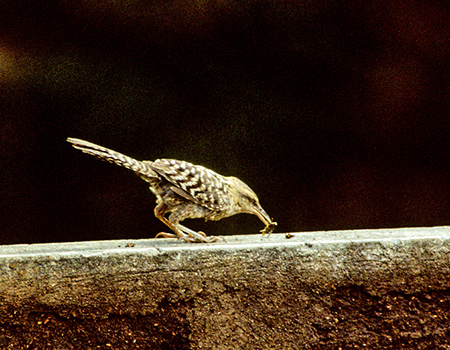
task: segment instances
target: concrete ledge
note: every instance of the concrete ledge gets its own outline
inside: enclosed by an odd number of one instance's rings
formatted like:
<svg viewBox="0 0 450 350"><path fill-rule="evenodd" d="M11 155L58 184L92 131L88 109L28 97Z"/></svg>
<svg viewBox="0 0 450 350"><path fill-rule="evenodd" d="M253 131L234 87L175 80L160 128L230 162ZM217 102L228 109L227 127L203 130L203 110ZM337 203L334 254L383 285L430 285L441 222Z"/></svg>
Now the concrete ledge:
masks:
<svg viewBox="0 0 450 350"><path fill-rule="evenodd" d="M364 347L369 348L410 349L413 344L415 348L448 348L450 341L450 227L419 228L296 233L288 240L284 234L234 236L226 237L226 241L212 244L183 244L170 239L158 240L131 240L0 246L0 348L24 348L143 349L328 349Z"/></svg>

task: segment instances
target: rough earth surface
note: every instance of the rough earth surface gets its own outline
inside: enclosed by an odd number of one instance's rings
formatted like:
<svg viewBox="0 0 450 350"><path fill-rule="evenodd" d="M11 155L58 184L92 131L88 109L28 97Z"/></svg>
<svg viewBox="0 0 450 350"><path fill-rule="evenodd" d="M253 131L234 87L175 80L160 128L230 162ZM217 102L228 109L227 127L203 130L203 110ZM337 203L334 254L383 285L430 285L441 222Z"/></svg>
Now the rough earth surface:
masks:
<svg viewBox="0 0 450 350"><path fill-rule="evenodd" d="M0 246L0 349L360 349L450 349L450 343L450 228L429 228L296 234L290 240L281 235L272 235L269 239L252 236L235 236L224 243L188 245L169 240L142 240L130 245L123 241L70 243L58 245L14 246Z"/></svg>

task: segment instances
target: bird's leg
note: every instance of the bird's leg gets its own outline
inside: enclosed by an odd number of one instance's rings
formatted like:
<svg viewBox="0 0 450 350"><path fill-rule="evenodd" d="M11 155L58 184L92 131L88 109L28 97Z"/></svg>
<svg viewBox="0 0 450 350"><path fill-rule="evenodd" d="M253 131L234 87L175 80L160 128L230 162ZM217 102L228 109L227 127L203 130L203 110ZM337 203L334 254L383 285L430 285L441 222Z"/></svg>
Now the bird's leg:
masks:
<svg viewBox="0 0 450 350"><path fill-rule="evenodd" d="M167 220L164 215L168 210L168 206L163 202L161 202L155 207L154 212L155 216L167 226L175 233L171 233L161 232L156 235L155 238L161 237L164 238L176 238L184 240L189 237L188 235L184 233L168 220Z"/></svg>
<svg viewBox="0 0 450 350"><path fill-rule="evenodd" d="M178 223L179 224L177 224L180 229L181 230L190 236L193 240L189 240L192 242L203 242L207 243L216 242L219 238L220 237L210 236L208 238L204 232L200 231L197 232L186 227L185 226Z"/></svg>
<svg viewBox="0 0 450 350"><path fill-rule="evenodd" d="M159 232L155 237L156 238L160 237L165 238L177 238L182 241L189 242L208 243L217 241L217 237L208 237L202 232L196 232L180 224L176 219L177 215L174 216L173 213L169 216L169 220L164 217L165 213L167 213L168 209L167 205L163 202L160 202L156 207L154 211L156 217L169 227L174 233Z"/></svg>
<svg viewBox="0 0 450 350"><path fill-rule="evenodd" d="M179 223L177 224L180 230L189 235L198 236L198 237L202 236L203 237L207 237L205 233L201 231L199 231L197 232Z"/></svg>
<svg viewBox="0 0 450 350"><path fill-rule="evenodd" d="M185 206L174 211L169 215L168 220L171 224L175 226L179 231L187 235L179 238L182 240L188 242L195 242L206 243L215 242L217 239L217 237L207 237L205 233L201 232L197 232L186 227L180 224L179 222L187 218L194 218L199 215L203 215L199 212L197 212L197 207L189 203ZM193 206L194 210L188 208Z"/></svg>

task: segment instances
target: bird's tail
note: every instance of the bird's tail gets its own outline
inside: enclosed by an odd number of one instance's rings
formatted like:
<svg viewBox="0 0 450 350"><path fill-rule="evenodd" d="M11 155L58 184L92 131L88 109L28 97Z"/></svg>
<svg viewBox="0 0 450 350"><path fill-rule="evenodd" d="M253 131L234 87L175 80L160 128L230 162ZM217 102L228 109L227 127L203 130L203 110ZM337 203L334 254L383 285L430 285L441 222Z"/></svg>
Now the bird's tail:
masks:
<svg viewBox="0 0 450 350"><path fill-rule="evenodd" d="M89 154L101 160L116 164L132 171L145 180L150 181L160 177L144 162L139 161L130 157L115 151L99 145L86 141L80 139L72 138L67 138L67 141L72 144L73 147L80 150L85 153Z"/></svg>

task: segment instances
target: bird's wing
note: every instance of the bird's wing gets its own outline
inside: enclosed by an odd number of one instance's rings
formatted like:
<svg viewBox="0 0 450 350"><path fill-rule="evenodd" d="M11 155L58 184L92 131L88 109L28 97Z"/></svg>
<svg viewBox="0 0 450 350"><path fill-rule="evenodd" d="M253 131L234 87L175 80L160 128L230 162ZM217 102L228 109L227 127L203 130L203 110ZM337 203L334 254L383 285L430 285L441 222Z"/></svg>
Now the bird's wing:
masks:
<svg viewBox="0 0 450 350"><path fill-rule="evenodd" d="M158 159L151 164L152 169L174 185L174 192L200 205L212 210L221 210L229 205L229 200L227 195L228 191L228 185L226 179L222 176L202 166L194 165L188 162L169 159Z"/></svg>

